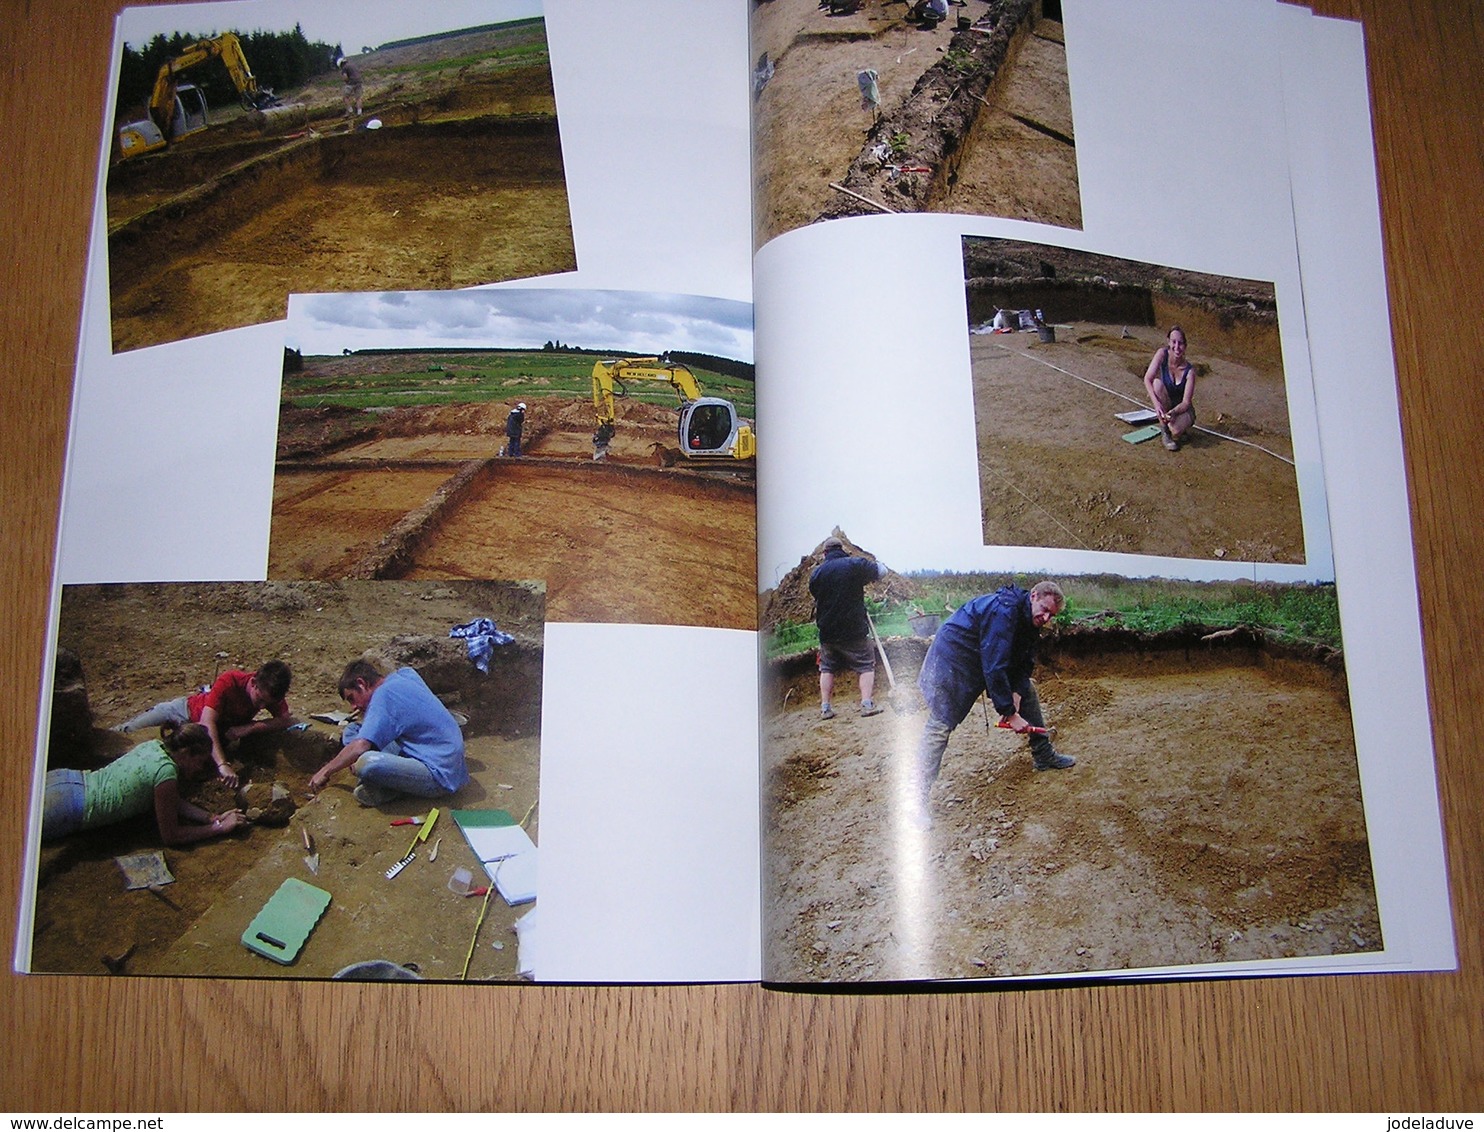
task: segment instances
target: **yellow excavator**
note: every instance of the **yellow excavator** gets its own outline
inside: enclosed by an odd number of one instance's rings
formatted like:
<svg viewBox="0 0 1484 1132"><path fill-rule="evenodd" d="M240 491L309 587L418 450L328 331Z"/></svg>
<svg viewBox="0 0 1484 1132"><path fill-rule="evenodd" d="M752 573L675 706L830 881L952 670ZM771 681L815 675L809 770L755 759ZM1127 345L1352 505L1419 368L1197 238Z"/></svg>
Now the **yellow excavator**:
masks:
<svg viewBox="0 0 1484 1132"><path fill-rule="evenodd" d="M756 457L756 440L751 425L741 418L732 402L721 398L703 396L697 378L688 367L673 361L667 355L609 359L596 361L592 374L592 393L598 426L593 436L594 460L606 459L616 426L615 397L627 396L625 382L667 382L680 397L678 432L679 448L688 460L748 460Z"/></svg>
<svg viewBox="0 0 1484 1132"><path fill-rule="evenodd" d="M229 32L195 43L159 69L144 117L121 124L118 129L118 150L121 160L160 150L181 138L204 130L208 124L205 95L199 88L178 78L181 72L214 58L221 59L236 88L244 109L262 111L279 105L279 100L271 90L259 87L235 34Z"/></svg>

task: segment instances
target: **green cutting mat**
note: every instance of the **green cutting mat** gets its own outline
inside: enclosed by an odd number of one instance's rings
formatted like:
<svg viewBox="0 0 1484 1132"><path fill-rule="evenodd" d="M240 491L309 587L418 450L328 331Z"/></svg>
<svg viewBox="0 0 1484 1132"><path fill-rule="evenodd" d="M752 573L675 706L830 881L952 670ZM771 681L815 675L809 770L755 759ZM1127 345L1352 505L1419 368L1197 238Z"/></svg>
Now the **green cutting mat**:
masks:
<svg viewBox="0 0 1484 1132"><path fill-rule="evenodd" d="M1160 434L1161 430L1158 425L1151 425L1122 435L1123 440L1132 444L1137 444L1152 439Z"/></svg>
<svg viewBox="0 0 1484 1132"><path fill-rule="evenodd" d="M296 959L307 939L331 902L331 894L292 877L286 879L249 924L240 939L248 949L281 964L290 964Z"/></svg>

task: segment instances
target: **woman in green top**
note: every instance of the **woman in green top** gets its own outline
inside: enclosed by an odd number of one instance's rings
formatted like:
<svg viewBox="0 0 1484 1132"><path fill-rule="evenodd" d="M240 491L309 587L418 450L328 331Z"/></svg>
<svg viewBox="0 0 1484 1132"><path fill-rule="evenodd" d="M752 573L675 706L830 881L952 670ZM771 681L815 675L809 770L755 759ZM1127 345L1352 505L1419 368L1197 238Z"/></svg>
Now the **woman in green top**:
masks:
<svg viewBox="0 0 1484 1132"><path fill-rule="evenodd" d="M98 771L52 770L46 775L42 836L45 842L82 830L95 829L153 811L163 843L173 846L218 837L244 825L247 819L239 809L213 815L180 797L179 778L202 777L210 766L212 745L209 732L199 723L162 725L161 739L142 743Z"/></svg>

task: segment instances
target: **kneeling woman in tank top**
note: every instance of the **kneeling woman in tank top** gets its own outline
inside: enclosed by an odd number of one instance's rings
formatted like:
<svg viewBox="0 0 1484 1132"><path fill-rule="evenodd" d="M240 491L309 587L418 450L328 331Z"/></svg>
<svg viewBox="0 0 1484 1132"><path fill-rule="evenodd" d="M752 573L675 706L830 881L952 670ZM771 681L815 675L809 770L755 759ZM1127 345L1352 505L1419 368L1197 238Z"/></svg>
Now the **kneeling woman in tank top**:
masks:
<svg viewBox="0 0 1484 1132"><path fill-rule="evenodd" d="M1172 326L1168 334L1166 344L1156 351L1145 374L1144 382L1153 407L1159 419L1164 446L1171 451L1177 450L1195 423L1193 400L1195 384L1195 370L1186 357L1186 335L1180 326Z"/></svg>

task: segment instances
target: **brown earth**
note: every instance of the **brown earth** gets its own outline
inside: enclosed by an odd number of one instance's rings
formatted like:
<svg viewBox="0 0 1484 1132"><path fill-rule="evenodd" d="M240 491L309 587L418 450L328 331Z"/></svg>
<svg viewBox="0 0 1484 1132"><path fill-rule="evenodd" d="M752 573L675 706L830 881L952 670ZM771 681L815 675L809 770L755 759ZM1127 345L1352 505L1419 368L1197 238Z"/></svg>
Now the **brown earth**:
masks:
<svg viewBox="0 0 1484 1132"><path fill-rule="evenodd" d="M894 211L965 212L1080 227L1081 214L1063 36L1058 21L1036 18L1037 3L1022 24L1008 10L1026 8L1021 0L968 0L935 30L924 31L906 22L902 0L866 0L854 14L830 16L810 0L768 0L753 7L752 55L767 52L775 72L754 102L754 168L757 245L791 229L830 217L879 211L829 186L837 182ZM880 118L862 108L856 73L875 69L881 97ZM1017 27L999 37L977 30L955 33L950 26L960 15L993 32L997 16ZM886 146L885 163L872 153Z"/></svg>
<svg viewBox="0 0 1484 1132"><path fill-rule="evenodd" d="M658 454L675 445L673 411L634 401L619 403L618 433L605 462L591 461L592 406L579 398L527 398L526 445L522 459L498 458L509 404L458 405L355 414L287 410L281 418L269 561L269 577L534 578L547 584L547 618L556 621L673 624L752 629L756 626L755 487L742 468L662 467Z"/></svg>
<svg viewBox="0 0 1484 1132"><path fill-rule="evenodd" d="M1223 330L1214 315L1159 300L1155 310L1160 326L1178 321L1187 326L1191 360L1198 370L1195 404L1199 429L1178 452L1166 452L1158 437L1135 445L1121 438L1138 427L1116 419L1114 414L1150 406L1142 379L1151 358L1163 341L1162 332L1147 326L1082 323L1056 330L1056 342L1044 343L1034 333L971 335L970 346L979 454L983 534L986 545L1028 545L1257 562L1304 562L1305 552L1283 373L1276 344L1276 323Z"/></svg>
<svg viewBox="0 0 1484 1132"><path fill-rule="evenodd" d="M1332 666L1271 654L1259 646L1124 644L1116 651L1057 656L1038 672L1038 689L1059 749L1079 759L1070 771L1037 773L1020 738L986 726L978 708L953 735L932 798L933 827L920 832L908 823L902 802L926 714L914 685L922 642L888 642L899 688L886 694L895 709L867 719L854 714L852 683L837 684L835 720L821 722L813 668L799 666L767 683L764 725L765 801L765 976L772 981L873 981L1087 972L1371 951L1382 946L1344 677Z"/></svg>
<svg viewBox="0 0 1484 1132"><path fill-rule="evenodd" d="M350 795L354 777L344 772L313 800L303 792L307 778L338 749L337 728L314 720L307 731L244 740L231 756L254 799L275 782L287 787L297 808L286 826L255 825L236 835L163 851L175 882L160 889L126 891L114 856L160 848L152 816L75 836L42 848L33 939L33 970L106 974L105 956L124 973L324 978L353 963L380 960L416 965L426 979L459 979L482 901L456 896L445 887L454 868L481 869L447 812L454 808L504 808L539 842L538 774L543 620L540 589L513 583L273 583L126 585L67 587L64 594L58 644L81 658L96 732L53 726L50 766L94 767L148 737L105 730L156 702L183 694L228 667L252 668L273 656L287 661L295 676L288 700L300 721L315 712L345 709L334 688L344 664L365 654L387 668L412 663L450 708L464 715L470 783L447 801L420 858L390 881L383 871L406 852L414 830L388 824L393 817L425 814L433 803L410 798L380 810L362 808ZM254 915L290 875L330 892L333 901L295 963L284 967L245 949L239 938ZM468 970L470 980L510 980L518 971L514 921L535 905L512 907L493 897ZM477 616L490 616L517 641L497 650L488 676L479 675L447 629ZM239 803L226 786L214 780L182 791L213 813ZM317 876L304 864L306 830L321 858ZM426 847L441 839L437 861L428 861Z"/></svg>
<svg viewBox="0 0 1484 1132"><path fill-rule="evenodd" d="M451 59L497 46L498 33L482 33L360 57L366 80L365 113L353 129L341 112L339 75L323 76L287 98L300 109L289 119L291 134L265 137L244 116L206 130L165 151L116 165L109 175L108 198L113 349L122 351L284 317L287 294L332 291L454 288L576 268L549 65L504 67L489 59L455 70L425 69L433 57ZM359 128L374 117L383 129Z"/></svg>
<svg viewBox="0 0 1484 1132"><path fill-rule="evenodd" d="M808 588L810 575L824 560L823 539L809 555L803 557L775 586L760 594L759 627L765 630L775 629L783 623L800 624L812 622L815 616L814 599ZM905 602L915 597L915 588L910 580L889 569L884 577L868 585L864 592L870 600L878 602ZM853 543L841 528L835 527L830 536L840 539L846 552L852 556L875 561L875 554Z"/></svg>

